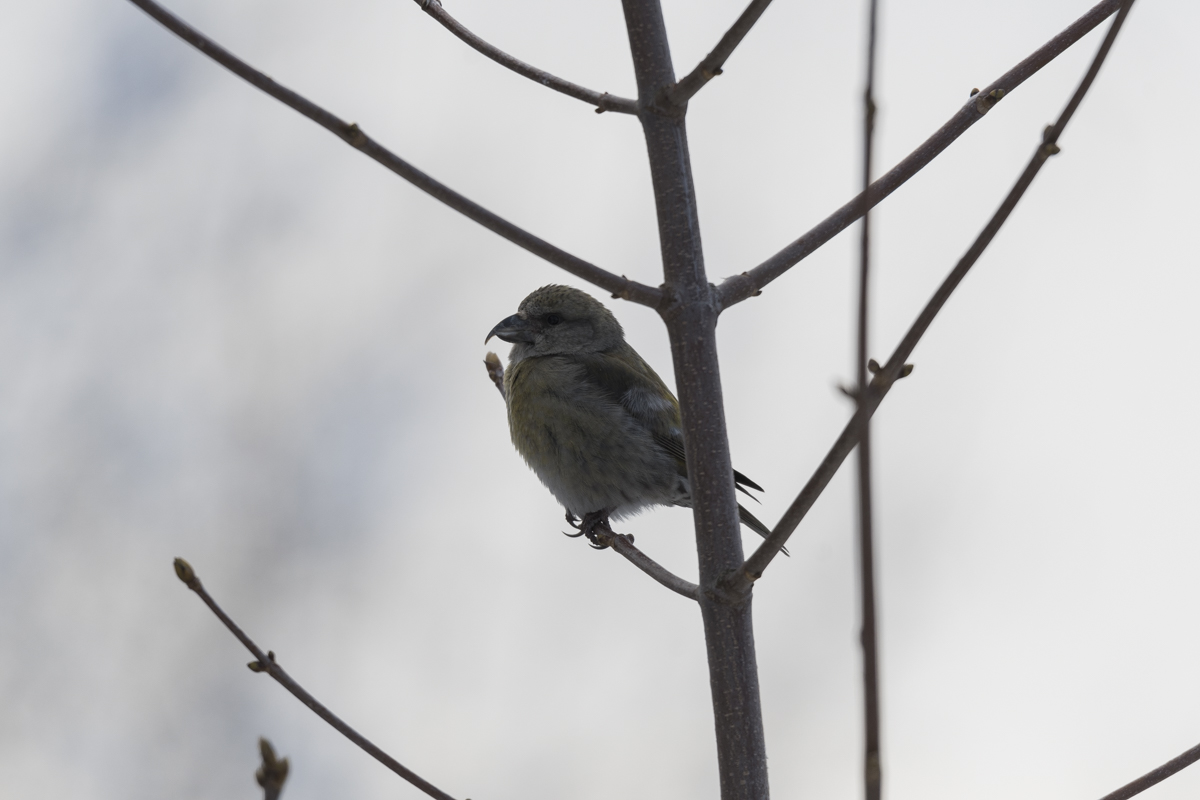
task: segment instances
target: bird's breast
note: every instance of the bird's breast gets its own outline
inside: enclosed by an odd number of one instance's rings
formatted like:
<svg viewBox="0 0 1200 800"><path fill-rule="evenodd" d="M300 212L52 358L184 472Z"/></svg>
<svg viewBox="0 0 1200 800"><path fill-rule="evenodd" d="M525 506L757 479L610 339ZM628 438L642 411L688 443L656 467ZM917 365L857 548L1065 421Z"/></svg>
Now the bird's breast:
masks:
<svg viewBox="0 0 1200 800"><path fill-rule="evenodd" d="M510 429L513 445L564 507L578 515L605 509L616 516L633 512L649 504L668 503L677 495L678 471L671 457L656 444L651 433L607 393L587 380L584 367L568 357L525 358L510 367L505 379Z"/></svg>

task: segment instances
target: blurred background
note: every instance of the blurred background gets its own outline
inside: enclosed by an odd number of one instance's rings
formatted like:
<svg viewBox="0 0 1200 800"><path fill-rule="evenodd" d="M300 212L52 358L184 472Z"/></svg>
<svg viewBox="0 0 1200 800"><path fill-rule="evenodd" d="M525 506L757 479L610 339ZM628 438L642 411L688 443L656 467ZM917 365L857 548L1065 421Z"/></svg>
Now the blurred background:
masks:
<svg viewBox="0 0 1200 800"><path fill-rule="evenodd" d="M484 334L536 286L577 280L479 228L210 62L125 1L5 0L0 38L0 456L0 798L255 798L256 737L266 735L293 763L286 798L419 796L268 680L245 669L249 656L172 573L171 558L185 556L223 606L309 690L408 766L458 798L717 798L715 746L699 613L614 555L562 536L562 511L510 447L502 402L482 368ZM1139 2L1055 157L914 354L915 369L875 418L886 794L892 798L1096 798L1200 741L1200 538L1196 344L1197 250L1196 4ZM423 170L560 247L651 285L662 279L643 136L635 119L593 110L495 66L402 0L173 0L170 8L258 68L363 129ZM864 3L777 1L690 110L689 130L710 277L717 280L756 265L852 196L857 186ZM775 797L859 797L861 738L851 470L843 470L756 591L756 634ZM766 487L760 517L775 522L851 413L835 386L852 376L855 228L721 319L722 366L735 465ZM873 354L882 361L1004 195L1087 66L1107 23L1010 96L876 212ZM969 98L1084 12L1092 0L913 0L882 3L877 164L882 172L914 148ZM531 63L599 91L636 95L619 2L457 0L446 8L476 33ZM665 1L677 73L690 71L742 10L745 0ZM682 575L696 577L689 511L663 508L622 523L646 552ZM652 310L609 300L636 348L673 384L665 331ZM1162 800L1200 794L1200 766L1145 795Z"/></svg>

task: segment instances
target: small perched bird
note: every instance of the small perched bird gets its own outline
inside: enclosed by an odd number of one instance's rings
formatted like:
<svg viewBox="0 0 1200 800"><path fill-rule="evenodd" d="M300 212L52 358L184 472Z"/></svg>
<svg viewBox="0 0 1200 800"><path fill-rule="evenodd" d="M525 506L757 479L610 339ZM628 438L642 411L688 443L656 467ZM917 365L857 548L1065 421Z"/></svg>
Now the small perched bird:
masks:
<svg viewBox="0 0 1200 800"><path fill-rule="evenodd" d="M503 384L513 445L566 510L568 521L597 545L594 528L610 519L624 518L652 505L692 506L678 401L655 372L625 340L622 328L610 311L590 295L568 286L548 285L533 292L522 301L516 313L497 324L488 335L513 344ZM764 537L771 531L739 504L740 521ZM746 488L763 489L735 470L735 487L748 494Z"/></svg>

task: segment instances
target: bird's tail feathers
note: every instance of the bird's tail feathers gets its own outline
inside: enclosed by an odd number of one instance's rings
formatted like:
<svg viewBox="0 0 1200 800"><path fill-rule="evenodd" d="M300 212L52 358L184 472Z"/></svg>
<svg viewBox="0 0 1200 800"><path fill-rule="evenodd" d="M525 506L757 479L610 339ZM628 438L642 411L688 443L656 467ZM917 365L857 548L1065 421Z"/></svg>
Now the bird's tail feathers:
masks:
<svg viewBox="0 0 1200 800"><path fill-rule="evenodd" d="M739 504L738 507L740 522L745 525L757 533L765 539L770 535L771 530L767 527L744 507ZM781 551L786 555L790 555L784 547Z"/></svg>

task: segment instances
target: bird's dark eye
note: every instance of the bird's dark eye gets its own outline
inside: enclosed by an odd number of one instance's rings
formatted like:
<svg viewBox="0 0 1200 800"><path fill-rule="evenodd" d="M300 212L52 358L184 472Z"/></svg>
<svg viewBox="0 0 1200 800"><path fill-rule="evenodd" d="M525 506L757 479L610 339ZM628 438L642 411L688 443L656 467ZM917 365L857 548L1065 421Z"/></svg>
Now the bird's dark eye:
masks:
<svg viewBox="0 0 1200 800"><path fill-rule="evenodd" d="M551 313L553 314L548 314L545 318L546 323L550 325L555 325L559 324L563 321L562 317L558 314Z"/></svg>

